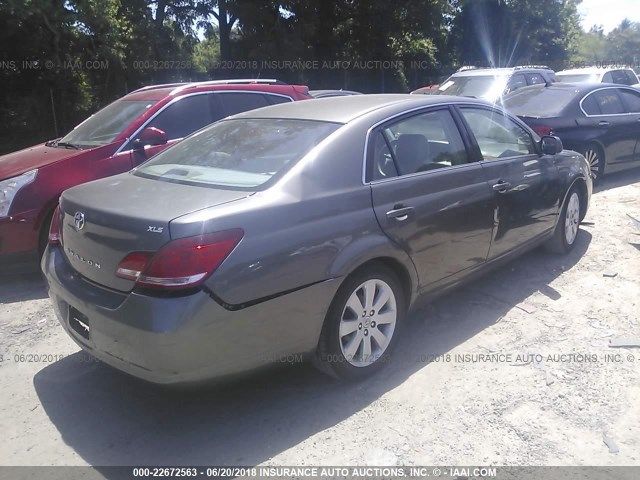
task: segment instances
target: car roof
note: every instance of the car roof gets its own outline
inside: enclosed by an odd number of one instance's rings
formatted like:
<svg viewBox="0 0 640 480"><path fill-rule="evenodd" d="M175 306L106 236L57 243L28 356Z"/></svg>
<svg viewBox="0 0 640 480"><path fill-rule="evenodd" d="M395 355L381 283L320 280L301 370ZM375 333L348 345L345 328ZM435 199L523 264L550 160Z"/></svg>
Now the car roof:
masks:
<svg viewBox="0 0 640 480"><path fill-rule="evenodd" d="M482 105L491 105L487 102L467 97L414 95L408 94L368 94L348 96L323 98L317 99L312 102L296 102L280 104L246 112L236 115L232 118L269 118L310 120L340 123L347 123L368 113L388 107L403 107L398 109L402 111L433 105L461 103L474 103Z"/></svg>
<svg viewBox="0 0 640 480"><path fill-rule="evenodd" d="M555 82L547 86L541 84L524 87L513 92L514 96L518 92L525 90L532 91L532 90L551 91L558 90L574 92L577 95L583 95L592 91L607 88L624 88L633 89L633 87L625 85L608 83L588 82L577 83L561 82ZM509 98L511 94L510 94L505 98Z"/></svg>
<svg viewBox="0 0 640 480"><path fill-rule="evenodd" d="M454 73L451 77L483 76L507 76L515 73L538 72L555 73L551 69L543 67L510 67L508 68L487 68L469 69Z"/></svg>
<svg viewBox="0 0 640 480"><path fill-rule="evenodd" d="M199 92L233 90L252 91L275 93L285 95L291 95L293 90L297 90L298 93L308 93L307 86L297 85L290 85L274 79L233 79L231 80L218 80L198 82L185 82L168 84L152 85L141 88L130 93L122 98L128 100L161 100L167 97L176 96Z"/></svg>
<svg viewBox="0 0 640 480"><path fill-rule="evenodd" d="M363 93L354 91L338 89L327 89L323 90L309 90L309 94L314 97L329 96L333 95L338 96L363 95L361 94Z"/></svg>
<svg viewBox="0 0 640 480"><path fill-rule="evenodd" d="M618 70L632 70L628 67L613 68L613 67L595 67L588 67L573 69L569 69L560 71L555 74L558 75L562 75L587 74L591 75L596 74L603 74L611 71Z"/></svg>

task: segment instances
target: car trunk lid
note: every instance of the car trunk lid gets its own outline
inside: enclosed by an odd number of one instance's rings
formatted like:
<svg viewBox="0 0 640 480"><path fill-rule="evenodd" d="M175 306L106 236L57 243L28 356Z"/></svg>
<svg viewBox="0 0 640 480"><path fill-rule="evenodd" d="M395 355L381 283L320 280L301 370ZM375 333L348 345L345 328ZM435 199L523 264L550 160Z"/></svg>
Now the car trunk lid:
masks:
<svg viewBox="0 0 640 480"><path fill-rule="evenodd" d="M173 219L198 210L247 198L253 192L226 190L191 186L143 178L128 174L124 174L75 187L66 191L61 198L61 222L62 244L67 260L73 268L86 278L98 284L120 291L130 291L135 283L131 280L117 277L115 273L119 263L130 253L136 251L155 252L170 240L169 222Z"/></svg>

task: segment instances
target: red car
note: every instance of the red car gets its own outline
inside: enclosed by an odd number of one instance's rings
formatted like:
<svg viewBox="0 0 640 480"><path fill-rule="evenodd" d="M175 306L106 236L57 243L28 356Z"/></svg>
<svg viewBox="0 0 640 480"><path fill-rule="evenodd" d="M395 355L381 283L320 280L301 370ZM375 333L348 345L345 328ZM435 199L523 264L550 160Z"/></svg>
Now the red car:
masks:
<svg viewBox="0 0 640 480"><path fill-rule="evenodd" d="M306 86L287 85L275 80L225 80L205 82L158 85L141 88L112 103L87 119L62 138L5 155L0 157L0 265L37 261L46 244L51 216L63 191L78 184L128 171L163 149L203 127L227 116L269 105L312 98Z"/></svg>

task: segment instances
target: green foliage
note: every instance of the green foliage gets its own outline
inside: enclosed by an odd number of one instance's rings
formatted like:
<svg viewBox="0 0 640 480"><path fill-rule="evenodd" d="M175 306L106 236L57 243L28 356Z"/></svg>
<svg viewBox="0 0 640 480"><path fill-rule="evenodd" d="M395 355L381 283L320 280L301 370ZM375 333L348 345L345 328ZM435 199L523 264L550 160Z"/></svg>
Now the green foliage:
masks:
<svg viewBox="0 0 640 480"><path fill-rule="evenodd" d="M318 88L348 88L365 92L402 91L438 81L439 77L462 65L503 66L542 62L556 68L564 68L569 61L591 63L604 60L637 63L640 50L640 25L626 21L606 36L599 27L583 33L576 8L581 0L307 0L1 0L0 9L0 59L0 146L5 152L65 133L90 113L126 93L145 84L213 78L248 77L273 77Z"/></svg>
<svg viewBox="0 0 640 480"><path fill-rule="evenodd" d="M195 47L193 53L193 62L198 73L206 73L215 68L215 66L220 62L220 45L218 40L214 37L210 37L198 43Z"/></svg>
<svg viewBox="0 0 640 480"><path fill-rule="evenodd" d="M561 65L570 58L580 31L580 21L577 9L580 0L458 0L454 3L457 10L453 23L450 45L461 64L500 67L528 64L547 64L551 66Z"/></svg>
<svg viewBox="0 0 640 480"><path fill-rule="evenodd" d="M591 65L601 61L607 57L607 40L602 30L594 27L588 32L581 32L578 39L576 51L571 59L576 65Z"/></svg>
<svg viewBox="0 0 640 480"><path fill-rule="evenodd" d="M640 23L633 23L628 20L624 20L618 27L610 32L606 38L607 43L606 48L607 59L619 63L638 65L640 61Z"/></svg>
<svg viewBox="0 0 640 480"><path fill-rule="evenodd" d="M634 23L625 18L617 28L605 35L601 26L595 25L587 32L581 32L576 52L571 60L575 65L593 65L597 66L612 65L625 65L638 66L640 62L640 23Z"/></svg>

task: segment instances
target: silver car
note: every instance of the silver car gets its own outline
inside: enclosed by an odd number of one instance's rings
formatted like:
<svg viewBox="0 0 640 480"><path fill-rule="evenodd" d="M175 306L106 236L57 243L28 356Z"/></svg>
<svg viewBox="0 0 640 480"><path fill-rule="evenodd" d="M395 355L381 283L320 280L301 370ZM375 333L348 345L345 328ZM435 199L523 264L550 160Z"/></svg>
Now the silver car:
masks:
<svg viewBox="0 0 640 480"><path fill-rule="evenodd" d="M234 374L304 355L332 375L353 380L375 372L387 363L410 308L542 243L560 254L573 248L593 190L588 166L582 155L564 150L557 137L540 138L515 117L483 101L458 97L402 95L362 95L279 105L234 116L206 127L130 172L69 189L62 195L42 264L53 303L63 327L77 344L105 363L146 380L159 383L188 383Z"/></svg>

